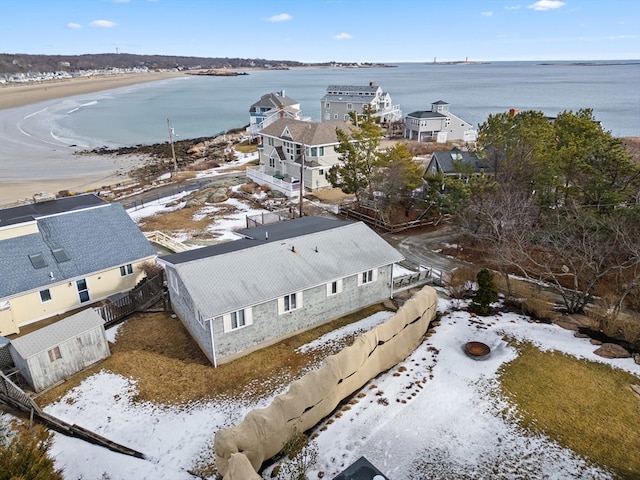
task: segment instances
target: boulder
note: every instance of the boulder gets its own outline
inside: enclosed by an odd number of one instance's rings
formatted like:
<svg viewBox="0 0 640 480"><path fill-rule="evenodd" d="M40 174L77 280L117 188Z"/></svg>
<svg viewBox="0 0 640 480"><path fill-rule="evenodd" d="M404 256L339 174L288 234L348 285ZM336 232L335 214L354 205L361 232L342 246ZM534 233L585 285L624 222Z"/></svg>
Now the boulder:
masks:
<svg viewBox="0 0 640 480"><path fill-rule="evenodd" d="M637 353L633 355L633 358L636 364L640 365L640 353Z"/></svg>
<svg viewBox="0 0 640 480"><path fill-rule="evenodd" d="M599 340L595 339L590 339L590 343L593 345L602 345L603 342Z"/></svg>
<svg viewBox="0 0 640 480"><path fill-rule="evenodd" d="M607 358L630 358L631 355L626 349L619 345L611 343L603 343L599 348L594 351L594 353L602 357Z"/></svg>

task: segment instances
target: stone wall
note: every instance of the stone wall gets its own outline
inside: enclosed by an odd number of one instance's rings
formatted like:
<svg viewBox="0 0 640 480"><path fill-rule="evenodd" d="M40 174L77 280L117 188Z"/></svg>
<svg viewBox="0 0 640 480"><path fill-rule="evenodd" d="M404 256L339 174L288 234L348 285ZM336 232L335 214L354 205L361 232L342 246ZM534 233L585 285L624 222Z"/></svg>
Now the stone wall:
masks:
<svg viewBox="0 0 640 480"><path fill-rule="evenodd" d="M276 455L288 439L296 432L303 432L311 428L333 411L342 400L356 391L380 373L389 369L408 356L420 343L437 311L437 295L432 287L425 287L417 293L389 320L357 338L353 345L326 359L321 368L310 372L292 384L287 392L276 397L268 408L252 410L238 426L216 432L214 442L217 470L224 476L224 480L243 480L259 478L256 473L264 461Z"/></svg>

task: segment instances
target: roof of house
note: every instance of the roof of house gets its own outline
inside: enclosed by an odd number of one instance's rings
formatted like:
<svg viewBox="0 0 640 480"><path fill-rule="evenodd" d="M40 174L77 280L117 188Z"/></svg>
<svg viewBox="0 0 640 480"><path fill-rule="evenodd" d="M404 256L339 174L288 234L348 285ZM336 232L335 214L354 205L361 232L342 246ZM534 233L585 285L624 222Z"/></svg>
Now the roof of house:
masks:
<svg viewBox="0 0 640 480"><path fill-rule="evenodd" d="M376 97L376 93L382 88L376 85L355 86L351 85L329 85L326 90L327 92L320 101L339 102L364 103L371 103ZM382 95L386 95L386 93L381 91Z"/></svg>
<svg viewBox="0 0 640 480"><path fill-rule="evenodd" d="M449 105L449 103L442 100L438 100L440 101L433 102L432 105Z"/></svg>
<svg viewBox="0 0 640 480"><path fill-rule="evenodd" d="M444 118L448 118L446 117L448 116L438 112L434 112L429 110L430 111L415 111L408 114L407 117L420 118L437 118L441 119Z"/></svg>
<svg viewBox="0 0 640 480"><path fill-rule="evenodd" d="M380 479L389 480L388 477L383 474L363 456L334 478L333 480L376 480Z"/></svg>
<svg viewBox="0 0 640 480"><path fill-rule="evenodd" d="M479 173L484 172L489 173L492 171L491 164L488 162L480 159L475 155L468 151L464 151L454 147L454 148L448 151L437 151L432 154L432 158L430 164L434 161L438 163L440 170L445 173L457 173L455 163L458 162L464 166L472 166L475 173Z"/></svg>
<svg viewBox="0 0 640 480"><path fill-rule="evenodd" d="M318 122L309 122L285 118L281 118L261 130L261 135L285 139L291 139L294 143L303 144L308 146L337 144L336 127L346 132L350 132L353 127L349 122L340 121ZM284 136L285 132L289 132L290 136Z"/></svg>
<svg viewBox="0 0 640 480"><path fill-rule="evenodd" d="M267 301L294 292L303 290L364 271L398 262L403 259L402 255L362 222L339 221L322 217L305 217L263 226L238 232L246 238L193 251L164 256L160 260L174 267L203 316L209 318Z"/></svg>
<svg viewBox="0 0 640 480"><path fill-rule="evenodd" d="M47 205L54 214L36 217L38 232L0 241L0 299L36 289L43 289L63 282L81 278L86 275L154 256L156 252L124 209L121 204L102 202L95 207L61 212L52 205Z"/></svg>
<svg viewBox="0 0 640 480"><path fill-rule="evenodd" d="M83 195L64 197L51 201L27 204L0 210L0 228L7 226L31 221L39 217L45 216L103 205L109 203L94 194Z"/></svg>
<svg viewBox="0 0 640 480"><path fill-rule="evenodd" d="M93 308L88 308L78 313L58 321L52 324L39 329L33 332L11 340L11 344L18 354L24 359L30 358L40 353L51 349L63 343L97 327L104 325L104 320Z"/></svg>
<svg viewBox="0 0 640 480"><path fill-rule="evenodd" d="M285 92L279 91L281 92L274 92L262 95L261 99L251 105L250 112L254 112L259 108L278 109L281 105L284 107L289 107L295 105L299 105L299 102L283 94Z"/></svg>

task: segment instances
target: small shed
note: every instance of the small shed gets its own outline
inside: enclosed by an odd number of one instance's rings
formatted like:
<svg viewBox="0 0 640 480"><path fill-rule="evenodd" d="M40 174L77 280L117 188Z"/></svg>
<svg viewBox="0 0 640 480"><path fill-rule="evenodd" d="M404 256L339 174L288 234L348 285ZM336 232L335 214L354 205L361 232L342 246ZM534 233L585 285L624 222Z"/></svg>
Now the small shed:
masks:
<svg viewBox="0 0 640 480"><path fill-rule="evenodd" d="M110 352L104 326L104 321L94 309L88 308L78 313L26 335L11 340L10 351L15 365L23 377L36 392L40 391L56 383L109 356Z"/></svg>
<svg viewBox="0 0 640 480"><path fill-rule="evenodd" d="M381 472L363 456L362 456L332 480L391 480Z"/></svg>

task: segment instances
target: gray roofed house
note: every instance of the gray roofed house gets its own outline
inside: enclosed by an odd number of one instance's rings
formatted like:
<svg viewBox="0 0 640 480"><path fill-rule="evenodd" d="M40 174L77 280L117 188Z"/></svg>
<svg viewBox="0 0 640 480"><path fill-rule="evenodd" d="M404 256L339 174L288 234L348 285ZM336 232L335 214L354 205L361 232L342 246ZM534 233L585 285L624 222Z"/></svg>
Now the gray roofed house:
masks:
<svg viewBox="0 0 640 480"><path fill-rule="evenodd" d="M427 166L425 173L433 175L440 173L447 175L456 175L463 176L471 174L477 175L485 173L489 174L493 173L493 169L490 163L485 160L479 159L476 155L470 152L455 147L448 151L438 151L434 152Z"/></svg>
<svg viewBox="0 0 640 480"><path fill-rule="evenodd" d="M259 135L260 130L279 118L284 117L292 119L301 119L300 103L286 95L284 90L265 94L258 101L251 105L249 110L250 116L249 126L246 131L252 138Z"/></svg>
<svg viewBox="0 0 640 480"><path fill-rule="evenodd" d="M377 86L373 81L366 85L329 85L326 90L326 93L321 100L321 122L340 120L348 120L350 111L358 114L362 114L364 105L368 105L373 108L375 112L375 116L379 117L383 123L390 122L394 122L402 119L402 113L399 105L393 105L390 94L383 91L381 87Z"/></svg>
<svg viewBox="0 0 640 480"><path fill-rule="evenodd" d="M349 133L353 127L349 122L309 122L285 118L280 118L261 130L262 143L259 147L260 163L259 167L247 167L247 176L256 183L278 190L290 197L298 195L301 175L301 164L304 157L304 167L303 171L304 187L309 190L331 187L325 175L329 168L340 161L340 155L334 149L339 144L336 132L336 127Z"/></svg>
<svg viewBox="0 0 640 480"><path fill-rule="evenodd" d="M0 334L5 335L18 332L20 326L75 309L117 293L130 290L144 275L139 266L146 261L153 261L156 255L155 250L119 203L108 203L92 194L0 210L0 274L3 280L0 284Z"/></svg>
<svg viewBox="0 0 640 480"><path fill-rule="evenodd" d="M457 141L474 142L477 138L477 132L473 129L472 125L453 114L449 110L449 104L444 101L440 100L432 103L431 110L424 110L411 112L405 117L404 126L404 138L420 141L436 141L442 143L449 141Z"/></svg>
<svg viewBox="0 0 640 480"><path fill-rule="evenodd" d="M225 362L287 337L391 297L393 264L404 258L399 253L365 224L334 220L321 217L304 217L298 219L241 231L242 238L231 243L206 247L193 252L186 252L160 257L159 262L165 266L173 309L213 364Z"/></svg>
<svg viewBox="0 0 640 480"><path fill-rule="evenodd" d="M30 333L11 340L9 349L14 363L22 376L36 392L40 391L52 385L109 356L110 352L104 328L104 320L93 309L89 308Z"/></svg>

